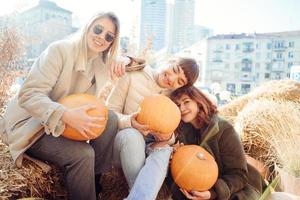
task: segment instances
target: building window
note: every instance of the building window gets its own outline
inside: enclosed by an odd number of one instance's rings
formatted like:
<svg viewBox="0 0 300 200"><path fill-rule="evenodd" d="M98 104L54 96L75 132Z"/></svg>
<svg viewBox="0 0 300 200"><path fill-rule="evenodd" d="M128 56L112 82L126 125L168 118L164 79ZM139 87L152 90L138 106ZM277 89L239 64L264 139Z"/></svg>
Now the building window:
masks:
<svg viewBox="0 0 300 200"><path fill-rule="evenodd" d="M275 49L284 48L284 42L282 41L275 41L274 47Z"/></svg>
<svg viewBox="0 0 300 200"><path fill-rule="evenodd" d="M261 54L260 53L256 53L256 59L259 60L260 60Z"/></svg>
<svg viewBox="0 0 300 200"><path fill-rule="evenodd" d="M230 49L230 44L226 44L226 48L225 46L226 50L228 50Z"/></svg>
<svg viewBox="0 0 300 200"><path fill-rule="evenodd" d="M233 83L227 83L226 90L229 91L234 94L236 90L236 85Z"/></svg>
<svg viewBox="0 0 300 200"><path fill-rule="evenodd" d="M256 63L255 66L255 67L258 71L260 68L260 63Z"/></svg>
<svg viewBox="0 0 300 200"><path fill-rule="evenodd" d="M290 73L287 73L287 78L290 78Z"/></svg>
<svg viewBox="0 0 300 200"><path fill-rule="evenodd" d="M230 59L230 53L226 53L225 56L226 59Z"/></svg>
<svg viewBox="0 0 300 200"><path fill-rule="evenodd" d="M272 66L272 63L266 63L266 70L271 70Z"/></svg>
<svg viewBox="0 0 300 200"><path fill-rule="evenodd" d="M240 45L238 44L236 44L235 50L239 50L240 49Z"/></svg>
<svg viewBox="0 0 300 200"><path fill-rule="evenodd" d="M265 79L269 79L270 77L270 73L265 73Z"/></svg>
<svg viewBox="0 0 300 200"><path fill-rule="evenodd" d="M289 47L292 48L294 47L294 42L292 41L290 42L289 43Z"/></svg>
<svg viewBox="0 0 300 200"><path fill-rule="evenodd" d="M259 73L256 73L256 78L259 79Z"/></svg>
<svg viewBox="0 0 300 200"><path fill-rule="evenodd" d="M288 56L289 58L293 58L293 52L288 52Z"/></svg>
<svg viewBox="0 0 300 200"><path fill-rule="evenodd" d="M278 59L282 59L282 53L277 53L276 58Z"/></svg>
<svg viewBox="0 0 300 200"><path fill-rule="evenodd" d="M244 42L243 45L243 52L252 52L254 50L253 47L253 42Z"/></svg>
<svg viewBox="0 0 300 200"><path fill-rule="evenodd" d="M291 68L289 67L293 66L293 62L289 62L288 64L288 68Z"/></svg>
<svg viewBox="0 0 300 200"><path fill-rule="evenodd" d="M256 45L256 49L260 49L260 44L257 43Z"/></svg>
<svg viewBox="0 0 300 200"><path fill-rule="evenodd" d="M241 84L241 93L244 94L248 94L246 93L250 92L251 85L249 84Z"/></svg>
<svg viewBox="0 0 300 200"><path fill-rule="evenodd" d="M267 49L272 49L272 43L267 43Z"/></svg>
<svg viewBox="0 0 300 200"><path fill-rule="evenodd" d="M235 63L235 69L238 70L239 70L240 67L240 63Z"/></svg>
<svg viewBox="0 0 300 200"><path fill-rule="evenodd" d="M270 53L267 53L267 57L266 55L267 59L271 59L272 57L272 53L268 52Z"/></svg>

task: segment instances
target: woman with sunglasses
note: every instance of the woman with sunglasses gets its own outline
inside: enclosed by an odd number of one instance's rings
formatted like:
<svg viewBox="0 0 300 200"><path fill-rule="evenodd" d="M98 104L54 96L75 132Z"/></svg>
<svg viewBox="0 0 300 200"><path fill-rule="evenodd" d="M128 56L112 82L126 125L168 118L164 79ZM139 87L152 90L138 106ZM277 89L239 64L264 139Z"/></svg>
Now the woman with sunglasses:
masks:
<svg viewBox="0 0 300 200"><path fill-rule="evenodd" d="M202 92L195 87L191 86L178 89L171 94L171 99L179 106L181 113L181 122L176 131L176 135L177 145L174 145L175 150L178 146L185 144L201 145L214 157L219 169L219 175L217 181L211 190L207 191L187 191L177 186L174 182L171 174L168 175L167 182L171 189L173 200L183 200L187 199L204 200L208 199L229 200L254 200L258 199L265 185L263 180L258 171L247 164L242 144L239 136L234 129L228 122L217 115L217 108Z"/></svg>
<svg viewBox="0 0 300 200"><path fill-rule="evenodd" d="M115 61L119 39L119 19L111 12L96 14L85 26L80 34L69 39L52 43L37 59L33 65L32 69L16 97L8 105L4 118L4 135L9 146L10 152L17 166L21 168L24 152L32 157L58 165L64 172L69 199L84 200L94 200L100 188L99 184L100 174L111 169L111 162L114 138L117 131L117 116L110 111L106 128L101 137L85 142L80 142L67 139L61 136L66 125L78 130L83 135L92 135L91 128L98 127L97 122L105 119L98 117L89 117L86 112L94 106L88 105L72 109L68 109L56 102L61 98L71 94L80 93L97 94L110 78L123 75L126 61Z"/></svg>

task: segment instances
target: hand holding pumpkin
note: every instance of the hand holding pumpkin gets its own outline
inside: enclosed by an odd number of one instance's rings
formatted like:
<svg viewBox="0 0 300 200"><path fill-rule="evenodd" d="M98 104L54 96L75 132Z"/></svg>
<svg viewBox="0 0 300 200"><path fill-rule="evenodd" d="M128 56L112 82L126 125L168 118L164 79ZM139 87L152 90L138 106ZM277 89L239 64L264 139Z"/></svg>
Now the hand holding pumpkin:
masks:
<svg viewBox="0 0 300 200"><path fill-rule="evenodd" d="M207 200L211 198L211 194L210 191L205 191L201 192L197 191L193 191L189 192L184 189L180 188L182 189L180 189L185 196L189 199L194 200Z"/></svg>
<svg viewBox="0 0 300 200"><path fill-rule="evenodd" d="M169 134L162 134L159 132L153 132L151 133L154 137L156 142L168 142L172 137L173 133Z"/></svg>
<svg viewBox="0 0 300 200"><path fill-rule="evenodd" d="M97 108L93 105L85 105L77 108L72 108L65 111L62 116L62 121L71 127L77 130L80 134L86 138L93 137L98 137L95 133L91 131L91 128L102 128L103 126L104 125L100 125L96 122L101 122L107 120L103 117L94 117L87 115L87 111Z"/></svg>
<svg viewBox="0 0 300 200"><path fill-rule="evenodd" d="M152 130L150 130L148 125L144 125L139 123L136 119L136 118L138 114L137 113L133 115L132 114L131 121L131 126L136 129L145 136L147 136L150 132L151 134Z"/></svg>

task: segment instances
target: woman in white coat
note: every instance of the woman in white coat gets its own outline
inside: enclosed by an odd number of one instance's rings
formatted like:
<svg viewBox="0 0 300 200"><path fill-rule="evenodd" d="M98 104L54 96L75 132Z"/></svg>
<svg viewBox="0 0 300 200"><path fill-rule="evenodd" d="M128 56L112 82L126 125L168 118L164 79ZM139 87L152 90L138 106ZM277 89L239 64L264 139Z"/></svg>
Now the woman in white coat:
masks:
<svg viewBox="0 0 300 200"><path fill-rule="evenodd" d="M4 116L1 122L3 131L3 138L9 146L10 152L17 166L21 166L24 153L36 158L58 165L64 172L69 199L94 200L99 192L99 183L100 175L111 168L112 148L115 135L117 131L117 116L110 110L107 126L102 136L87 143L70 140L60 136L63 132L66 125L73 127L83 135L92 135L90 129L99 126L96 122L105 119L98 117L90 117L85 112L94 106L88 105L74 109L68 109L56 102L64 96L76 93L82 93L97 94L99 91L112 76L120 76L124 74L125 65L130 61L115 61L119 38L119 20L112 12L96 14L86 25L79 36L71 39L54 42L38 57L17 96L9 103Z"/></svg>

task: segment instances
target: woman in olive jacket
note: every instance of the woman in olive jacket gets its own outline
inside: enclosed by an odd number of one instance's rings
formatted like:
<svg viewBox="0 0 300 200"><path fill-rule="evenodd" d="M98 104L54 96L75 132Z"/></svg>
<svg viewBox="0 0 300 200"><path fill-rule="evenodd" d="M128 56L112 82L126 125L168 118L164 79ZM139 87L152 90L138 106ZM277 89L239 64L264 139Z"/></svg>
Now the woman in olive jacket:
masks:
<svg viewBox="0 0 300 200"><path fill-rule="evenodd" d="M174 182L171 175L168 175L167 182L171 189L173 200L192 199L217 199L221 200L234 199L240 200L251 199L258 199L265 185L261 176L254 168L247 164L242 144L239 136L234 129L228 122L217 115L217 108L206 96L195 87L192 86L179 89L173 92L171 95L172 100L177 104L181 112L181 123L177 130L177 142L185 144L195 144L203 147L214 157L219 169L218 179L212 188L208 191L191 191L189 192L177 186Z"/></svg>

